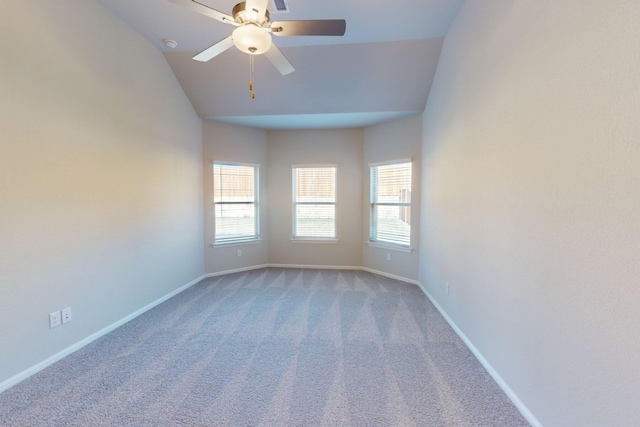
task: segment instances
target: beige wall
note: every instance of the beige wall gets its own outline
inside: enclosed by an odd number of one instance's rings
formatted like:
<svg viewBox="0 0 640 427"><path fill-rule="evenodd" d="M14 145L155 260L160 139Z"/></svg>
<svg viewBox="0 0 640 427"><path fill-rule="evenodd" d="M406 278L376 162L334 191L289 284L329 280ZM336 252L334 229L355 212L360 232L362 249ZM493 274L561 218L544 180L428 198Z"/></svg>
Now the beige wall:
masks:
<svg viewBox="0 0 640 427"><path fill-rule="evenodd" d="M422 139L422 118L420 114L408 117L367 127L364 131L363 188L363 216L362 225L363 241L367 241L369 237L370 217L369 190L370 186L369 173L369 163L412 158L412 201L411 244L412 252L406 252L363 244L363 267L408 279L418 280L420 197L421 143ZM387 254L390 254L391 260L387 260Z"/></svg>
<svg viewBox="0 0 640 427"><path fill-rule="evenodd" d="M640 324L640 120L640 25L640 3L629 1L556 1L552 2L467 0L447 36L424 116L420 281L530 412L545 426L637 426L640 419L640 340L636 325ZM450 295L445 293L444 283L450 282Z"/></svg>
<svg viewBox="0 0 640 427"><path fill-rule="evenodd" d="M269 249L269 262L274 264L320 265L335 266L360 266L362 262L361 253L362 241L362 179L363 133L361 129L336 129L338 130L268 131L268 167L269 229L270 234ZM291 167L295 164L336 164L338 180L337 185L337 234L339 240L338 244L316 243L291 243L292 231L292 196Z"/></svg>
<svg viewBox="0 0 640 427"><path fill-rule="evenodd" d="M2 42L0 49L0 305L0 379L2 383L204 274L202 244L202 126L161 53L93 1L62 0L54 2L3 2L0 23ZM48 313L71 306L74 320L53 330L48 327Z"/></svg>
<svg viewBox="0 0 640 427"><path fill-rule="evenodd" d="M205 260L207 273L217 273L250 267L263 265L268 262L268 247L269 241L267 179L267 132L263 130L217 122L204 121L203 130L204 145L203 158L204 177L205 231ZM213 185L213 178L212 165L214 161L228 161L242 163L260 164L259 184L260 190L259 197L261 242L237 245L213 246L214 234ZM242 256L237 255L240 248Z"/></svg>

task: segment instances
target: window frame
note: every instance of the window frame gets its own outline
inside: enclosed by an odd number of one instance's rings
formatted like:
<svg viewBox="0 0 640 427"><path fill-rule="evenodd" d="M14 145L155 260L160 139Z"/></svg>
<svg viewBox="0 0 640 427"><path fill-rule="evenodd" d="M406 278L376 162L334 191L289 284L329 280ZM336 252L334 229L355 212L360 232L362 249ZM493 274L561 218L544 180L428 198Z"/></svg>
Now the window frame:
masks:
<svg viewBox="0 0 640 427"><path fill-rule="evenodd" d="M376 177L379 177L378 172L378 168L382 166L409 164L411 169L410 179L411 179L410 191L413 191L413 158L406 158L373 163L369 163L369 202L370 206L369 219L369 238L368 245L380 247L406 252L412 252L411 242L413 238L411 212L408 224L409 230L408 243L405 244L379 239L378 228L377 208L380 206L397 206L398 208L407 207L412 211L412 201L408 202L379 202L378 197L379 179L374 182L374 168L376 171Z"/></svg>
<svg viewBox="0 0 640 427"><path fill-rule="evenodd" d="M259 199L260 187L260 164L226 161L213 161L211 166L213 176L212 180L213 190L213 228L214 232L213 247L245 244L256 243L261 241L260 232L260 203ZM228 202L217 202L215 189L216 183L216 174L215 170L216 166L249 167L253 168L253 202L240 202L236 203ZM253 205L254 223L254 233L251 235L228 237L219 239L216 230L216 224L218 220L217 213L217 206L223 204L227 205L234 204Z"/></svg>
<svg viewBox="0 0 640 427"><path fill-rule="evenodd" d="M291 241L295 243L336 243L339 241L338 236L338 220L337 216L338 208L338 168L337 164L295 164L291 166L292 187L292 218ZM333 202L299 202L296 200L297 196L296 185L296 170L301 169L318 169L321 168L332 168L334 173ZM333 221L333 236L313 236L297 235L297 209L298 205L322 205L333 206L334 210Z"/></svg>

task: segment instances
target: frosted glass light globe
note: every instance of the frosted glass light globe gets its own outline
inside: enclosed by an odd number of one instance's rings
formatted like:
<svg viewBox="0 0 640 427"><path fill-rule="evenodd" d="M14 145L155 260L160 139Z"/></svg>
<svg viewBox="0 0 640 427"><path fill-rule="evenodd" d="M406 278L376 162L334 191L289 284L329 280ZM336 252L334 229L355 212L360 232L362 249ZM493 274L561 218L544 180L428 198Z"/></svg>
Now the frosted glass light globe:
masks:
<svg viewBox="0 0 640 427"><path fill-rule="evenodd" d="M240 50L246 53L256 55L265 53L271 46L272 42L271 35L265 30L253 24L248 24L235 28L232 34L232 39L235 46Z"/></svg>

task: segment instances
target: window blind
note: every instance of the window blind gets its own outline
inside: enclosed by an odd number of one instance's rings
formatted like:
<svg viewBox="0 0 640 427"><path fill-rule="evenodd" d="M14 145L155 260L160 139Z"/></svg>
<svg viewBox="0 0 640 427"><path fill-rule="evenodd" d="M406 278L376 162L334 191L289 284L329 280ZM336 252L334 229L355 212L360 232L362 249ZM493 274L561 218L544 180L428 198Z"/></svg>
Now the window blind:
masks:
<svg viewBox="0 0 640 427"><path fill-rule="evenodd" d="M336 167L293 167L293 202L294 208L293 217L294 221L293 228L293 238L305 237L312 238L336 238L336 211L335 207L336 197Z"/></svg>
<svg viewBox="0 0 640 427"><path fill-rule="evenodd" d="M396 245L410 246L411 216L411 161L401 163L370 165L370 201L371 205L370 240L376 242L383 242Z"/></svg>
<svg viewBox="0 0 640 427"><path fill-rule="evenodd" d="M258 238L257 207L257 166L250 166L234 164L214 164L214 194L215 216L215 243L229 243L254 239Z"/></svg>

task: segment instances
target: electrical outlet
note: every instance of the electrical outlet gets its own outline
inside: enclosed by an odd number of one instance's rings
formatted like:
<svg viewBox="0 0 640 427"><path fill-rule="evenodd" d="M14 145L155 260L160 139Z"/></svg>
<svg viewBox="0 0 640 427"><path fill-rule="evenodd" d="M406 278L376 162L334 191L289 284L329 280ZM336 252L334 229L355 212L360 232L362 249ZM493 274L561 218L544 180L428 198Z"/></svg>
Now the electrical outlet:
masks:
<svg viewBox="0 0 640 427"><path fill-rule="evenodd" d="M240 257L242 256L242 249L237 249L237 256Z"/></svg>
<svg viewBox="0 0 640 427"><path fill-rule="evenodd" d="M387 253L386 255L386 259L387 261L391 261L392 257L391 259L391 253Z"/></svg>
<svg viewBox="0 0 640 427"><path fill-rule="evenodd" d="M449 282L446 282L445 288L446 290L446 294L449 294L450 286L449 287Z"/></svg>
<svg viewBox="0 0 640 427"><path fill-rule="evenodd" d="M72 314L71 307L67 307L69 308L66 308L61 311L62 315L62 323L64 324L72 320Z"/></svg>
<svg viewBox="0 0 640 427"><path fill-rule="evenodd" d="M61 311L57 311L49 314L49 323L50 329L61 325Z"/></svg>

